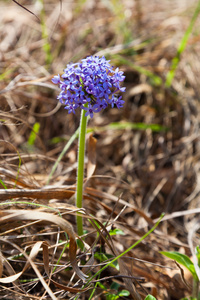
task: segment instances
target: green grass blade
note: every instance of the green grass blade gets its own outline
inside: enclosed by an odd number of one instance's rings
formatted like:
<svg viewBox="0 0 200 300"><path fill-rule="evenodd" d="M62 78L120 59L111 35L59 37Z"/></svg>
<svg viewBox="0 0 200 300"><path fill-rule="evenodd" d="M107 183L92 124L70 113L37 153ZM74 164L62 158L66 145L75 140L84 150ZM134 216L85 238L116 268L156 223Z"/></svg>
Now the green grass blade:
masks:
<svg viewBox="0 0 200 300"><path fill-rule="evenodd" d="M33 129L30 134L28 141L28 145L32 146L33 145L35 144L35 141L40 128L40 123L36 122L33 126Z"/></svg>
<svg viewBox="0 0 200 300"><path fill-rule="evenodd" d="M161 221L164 216L164 213L162 213L159 219L153 227L143 236L136 242L122 253L109 262L98 271L97 272L96 274L89 278L88 282L87 280L87 285L97 276L104 270L109 266L111 265L120 258L126 254L130 251L140 243L149 235L154 231Z"/></svg>
<svg viewBox="0 0 200 300"><path fill-rule="evenodd" d="M37 0L39 3L41 7L40 14L41 23L42 37L44 41L43 49L45 53L46 57L45 58L46 66L49 67L49 66L52 62L53 58L52 57L51 50L51 46L49 42L48 32L47 27L45 21L45 15L44 4L44 0Z"/></svg>
<svg viewBox="0 0 200 300"><path fill-rule="evenodd" d="M16 68L12 68L7 70L6 70L2 73L0 75L0 81L3 80L7 79L7 76L8 78L10 74L14 73L15 69Z"/></svg>
<svg viewBox="0 0 200 300"><path fill-rule="evenodd" d="M125 58L120 55L112 55L112 60L116 60L119 64L126 65L135 70L139 73L144 75L150 79L152 85L157 86L161 86L163 82L162 81L161 77L160 77L152 72L140 66L135 64L131 61Z"/></svg>
<svg viewBox="0 0 200 300"><path fill-rule="evenodd" d="M194 25L200 12L200 1L198 1L198 4L196 8L192 18L188 27L182 39L178 48L176 56L174 57L172 61L172 65L170 71L167 73L165 85L166 87L170 87L172 83L173 79L175 75L176 70L180 61L181 55L184 50L185 50L189 37L192 32Z"/></svg>
<svg viewBox="0 0 200 300"><path fill-rule="evenodd" d="M7 189L7 187L1 179L0 180L0 184L4 187L2 188Z"/></svg>
<svg viewBox="0 0 200 300"><path fill-rule="evenodd" d="M76 138L78 138L79 132L79 126L78 128L75 132L71 137L60 154L53 167L50 173L46 184L48 185L58 165L62 158L69 148Z"/></svg>
<svg viewBox="0 0 200 300"><path fill-rule="evenodd" d="M150 129L155 132L167 131L167 128L158 124L151 124L141 123L123 122L112 122L114 123L110 123L107 127L109 129L132 129L143 130Z"/></svg>

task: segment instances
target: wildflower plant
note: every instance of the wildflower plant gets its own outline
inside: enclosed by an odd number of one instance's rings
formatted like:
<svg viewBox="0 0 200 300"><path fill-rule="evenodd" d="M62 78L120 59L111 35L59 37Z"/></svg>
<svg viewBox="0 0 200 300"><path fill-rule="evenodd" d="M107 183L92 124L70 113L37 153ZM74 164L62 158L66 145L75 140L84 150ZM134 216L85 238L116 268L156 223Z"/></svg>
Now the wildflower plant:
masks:
<svg viewBox="0 0 200 300"><path fill-rule="evenodd" d="M69 113L73 113L75 114L78 109L81 109L81 117L79 129L78 167L77 172L76 199L76 204L78 208L82 208L83 188L84 172L85 140L87 123L88 117L93 118L94 114L104 110L109 105L112 107L122 108L124 103L121 96L119 96L119 92L124 92L126 87L121 87L120 84L125 78L122 71L117 68L115 70L105 58L106 57L90 56L81 60L81 63L71 63L67 65L63 75L57 75L53 77L52 82L60 87L61 91L57 98L63 104L64 104ZM79 214L77 217L77 228L79 236L83 234L82 218Z"/></svg>

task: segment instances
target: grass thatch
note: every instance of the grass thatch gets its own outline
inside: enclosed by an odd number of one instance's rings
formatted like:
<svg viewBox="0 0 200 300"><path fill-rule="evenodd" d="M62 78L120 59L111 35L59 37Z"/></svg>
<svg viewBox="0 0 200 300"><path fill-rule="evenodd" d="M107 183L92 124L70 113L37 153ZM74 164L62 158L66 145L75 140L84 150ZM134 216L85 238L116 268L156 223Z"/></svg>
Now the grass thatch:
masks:
<svg viewBox="0 0 200 300"><path fill-rule="evenodd" d="M148 293L159 299L174 300L192 295L192 275L179 264L163 256L159 251L177 251L194 259L194 249L199 243L199 147L200 43L198 9L199 1L112 0L58 1L45 0L29 1L20 1L29 12L12 1L1 1L0 68L0 220L1 226L0 241L1 245L0 260L0 299L107 299L125 299L144 299ZM85 251L76 250L76 239L78 245L81 238L76 235L75 217L77 210L74 204L75 183L76 179L77 138L74 134L79 125L79 115L69 115L56 101L58 90L51 82L52 76L61 72L70 61L76 62L87 55L105 55L115 65L125 72L125 105L123 109L108 109L91 119L88 126L88 147L86 161L86 179L84 189L84 235ZM121 258L104 269L105 264L142 239L140 243ZM156 229L145 238L141 239L156 223L162 212L166 214ZM54 171L51 171L64 147L71 137L71 141Z"/></svg>

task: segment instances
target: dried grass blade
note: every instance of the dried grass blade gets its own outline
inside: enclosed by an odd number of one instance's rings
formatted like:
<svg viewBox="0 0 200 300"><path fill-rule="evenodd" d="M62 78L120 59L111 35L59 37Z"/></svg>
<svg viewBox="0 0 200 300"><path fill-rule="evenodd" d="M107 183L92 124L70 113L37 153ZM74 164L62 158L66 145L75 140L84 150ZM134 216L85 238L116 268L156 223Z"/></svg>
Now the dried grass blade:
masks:
<svg viewBox="0 0 200 300"><path fill-rule="evenodd" d="M109 194L105 192L99 191L95 189L91 188L86 188L86 191L87 193L96 197L105 198L110 200L114 202L118 202L126 206L131 208L142 217L144 218L149 225L153 225L154 224L153 220L149 217L141 210L137 208L131 204L124 200L113 195Z"/></svg>
<svg viewBox="0 0 200 300"><path fill-rule="evenodd" d="M3 210L5 211L0 211L0 223L11 221L22 220L44 220L55 224L60 227L68 234L70 239L69 248L69 258L73 268L77 275L78 276L79 276L84 282L87 276L78 268L78 266L76 260L76 253L77 247L76 243L75 234L72 225L66 220L58 216L49 213L37 211L35 210Z"/></svg>
<svg viewBox="0 0 200 300"><path fill-rule="evenodd" d="M3 263L4 259L0 250L0 277L2 277L3 269Z"/></svg>
<svg viewBox="0 0 200 300"><path fill-rule="evenodd" d="M50 187L52 188L34 189L11 189L3 190L5 189L0 189L0 200L4 200L21 197L30 197L38 199L45 199L56 198L58 199L69 198L74 195L74 191L64 189L60 189L55 187L54 188Z"/></svg>
<svg viewBox="0 0 200 300"><path fill-rule="evenodd" d="M43 246L44 243L47 243L45 242L36 242L33 247L30 253L29 258L24 267L22 271L17 273L16 274L15 272L10 264L7 261L7 270L9 270L9 273L15 273L14 275L11 275L5 278L0 278L0 282L3 283L10 283L16 281L27 269L30 265L30 264L29 260L34 260L34 259L37 255L40 250L41 246Z"/></svg>
<svg viewBox="0 0 200 300"><path fill-rule="evenodd" d="M134 300L141 300L141 298L138 292L137 291L132 279L128 278L129 274L127 273L129 273L126 267L125 266L123 259L124 258L119 258L118 261L120 272L120 274L125 275L125 277L123 277L123 280L127 289L128 289L132 296Z"/></svg>
<svg viewBox="0 0 200 300"><path fill-rule="evenodd" d="M60 289L73 293L85 292L86 291L90 288L89 287L85 288L80 288L82 289L77 288L69 287L65 285L59 284L61 283L58 283L51 279L51 282Z"/></svg>
<svg viewBox="0 0 200 300"><path fill-rule="evenodd" d="M96 168L96 145L97 141L96 138L94 138L92 134L90 134L88 142L88 157L87 174L87 178L89 178L93 175Z"/></svg>
<svg viewBox="0 0 200 300"><path fill-rule="evenodd" d="M22 271L12 276L10 276L6 278L2 278L1 277L0 282L5 283L12 282L19 278L27 268L30 264L32 267L39 279L46 291L53 300L57 300L57 299L52 291L46 282L35 264L32 260L31 258L32 256L33 258L37 251L36 252L36 248L38 248L38 244L33 250L32 248L31 252L29 256L21 248L16 245L15 246L21 254L22 253L27 260L27 262L25 266ZM7 240L6 242L13 246L13 243L12 243ZM1 240L3 240L2 238Z"/></svg>

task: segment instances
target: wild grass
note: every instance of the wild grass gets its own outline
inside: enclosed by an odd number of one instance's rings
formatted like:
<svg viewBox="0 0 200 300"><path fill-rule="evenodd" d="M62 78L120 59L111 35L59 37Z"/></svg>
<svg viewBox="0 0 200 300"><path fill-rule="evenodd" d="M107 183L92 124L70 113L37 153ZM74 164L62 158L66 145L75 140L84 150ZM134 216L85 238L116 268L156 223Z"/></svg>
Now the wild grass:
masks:
<svg viewBox="0 0 200 300"><path fill-rule="evenodd" d="M199 93L200 64L199 33L199 1L147 1L143 0L131 1L56 1L48 0L30 1L19 2L28 10L23 9L14 1L1 1L0 80L0 241L0 298L5 299L161 299L182 299L199 298L198 291L194 295L193 274L198 284L199 206ZM107 109L88 122L83 201L83 209L78 209L75 204L78 129L80 116L67 113L58 103L56 97L59 91L51 82L52 76L62 72L67 63L79 61L87 55L106 55L112 64L125 72L125 104L123 110ZM83 217L83 236L77 236L76 215L81 212ZM170 260L170 252L189 261L189 269L180 263L182 259ZM168 258L161 254L168 253ZM79 247L82 242L85 248Z"/></svg>

